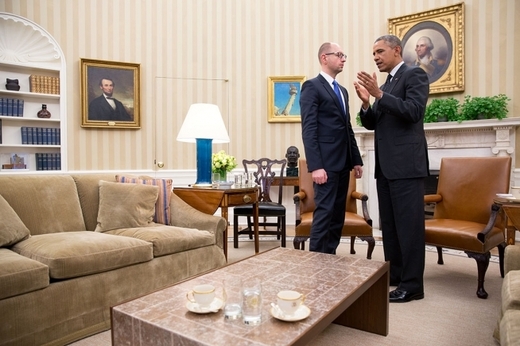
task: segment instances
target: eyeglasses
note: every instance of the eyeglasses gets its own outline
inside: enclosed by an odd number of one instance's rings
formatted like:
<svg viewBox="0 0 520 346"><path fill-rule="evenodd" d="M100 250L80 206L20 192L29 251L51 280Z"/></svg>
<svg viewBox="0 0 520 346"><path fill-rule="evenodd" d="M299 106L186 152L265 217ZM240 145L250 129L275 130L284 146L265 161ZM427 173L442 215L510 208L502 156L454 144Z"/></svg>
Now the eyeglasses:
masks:
<svg viewBox="0 0 520 346"><path fill-rule="evenodd" d="M341 52L331 52L329 53L325 53L325 55L334 55L341 59L346 59L347 57L347 55Z"/></svg>

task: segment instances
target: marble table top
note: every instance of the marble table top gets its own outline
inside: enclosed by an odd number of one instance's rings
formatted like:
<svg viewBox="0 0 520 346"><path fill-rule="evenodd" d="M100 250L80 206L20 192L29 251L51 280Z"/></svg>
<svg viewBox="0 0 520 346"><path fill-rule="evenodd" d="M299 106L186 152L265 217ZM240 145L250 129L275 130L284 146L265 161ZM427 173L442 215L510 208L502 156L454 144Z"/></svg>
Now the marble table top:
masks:
<svg viewBox="0 0 520 346"><path fill-rule="evenodd" d="M327 314L354 294L356 290L376 274L389 269L387 263L353 256L338 256L284 248L276 248L153 293L112 308L112 333L114 345L124 344L139 345L200 345L251 346L304 344L312 339L319 331L305 335L315 326L322 323ZM228 279L239 278L244 279L257 276L262 282L262 322L255 326L245 325L241 319L231 321L225 319L222 309L216 313L198 314L188 311L186 305L186 294L197 284L210 283L217 287L216 296L220 296L224 278ZM308 318L296 322L287 322L276 319L270 313L271 302L276 303L276 294L281 290L296 290L306 295L305 305L312 310ZM240 287L229 287L225 289L238 292Z"/></svg>

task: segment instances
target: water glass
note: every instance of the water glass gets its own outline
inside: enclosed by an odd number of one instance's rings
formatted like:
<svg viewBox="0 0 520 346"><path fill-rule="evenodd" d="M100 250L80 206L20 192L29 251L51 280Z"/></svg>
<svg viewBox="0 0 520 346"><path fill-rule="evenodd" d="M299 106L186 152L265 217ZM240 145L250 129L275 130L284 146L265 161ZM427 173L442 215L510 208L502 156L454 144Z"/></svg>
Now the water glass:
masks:
<svg viewBox="0 0 520 346"><path fill-rule="evenodd" d="M242 175L240 174L235 174L234 177L234 181L235 187L241 187L242 185Z"/></svg>
<svg viewBox="0 0 520 346"><path fill-rule="evenodd" d="M246 187L253 187L254 185L254 177L253 173L244 173L244 175L243 182Z"/></svg>
<svg viewBox="0 0 520 346"><path fill-rule="evenodd" d="M261 323L262 305L262 300L261 283L259 279L255 278L250 278L252 279L245 280L242 289L242 312L243 320L244 324L249 325L257 325Z"/></svg>
<svg viewBox="0 0 520 346"><path fill-rule="evenodd" d="M219 183L221 179L220 174L221 173L212 173L211 178L212 184L212 188L217 188L219 187Z"/></svg>
<svg viewBox="0 0 520 346"><path fill-rule="evenodd" d="M242 282L240 278L231 277L223 280L223 287L224 291L223 296L225 303L223 311L224 311L224 316L226 320L235 320L242 317L242 296L241 294Z"/></svg>

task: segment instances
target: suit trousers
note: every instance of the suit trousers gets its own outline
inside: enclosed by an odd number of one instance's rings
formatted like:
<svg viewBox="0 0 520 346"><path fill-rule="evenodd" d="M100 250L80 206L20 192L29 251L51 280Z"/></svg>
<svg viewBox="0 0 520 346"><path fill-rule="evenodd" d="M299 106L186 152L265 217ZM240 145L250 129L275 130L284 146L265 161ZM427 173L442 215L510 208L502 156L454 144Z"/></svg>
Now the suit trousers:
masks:
<svg viewBox="0 0 520 346"><path fill-rule="evenodd" d="M406 291L415 293L424 291L423 280L425 261L425 229L424 206L424 178L399 179L389 180L380 171L377 180L378 200L385 259L390 262L390 282L399 283L398 288Z"/></svg>
<svg viewBox="0 0 520 346"><path fill-rule="evenodd" d="M349 184L350 174L349 170L344 170L340 172L335 172L327 171L327 175L328 181L324 184L319 184L313 183L314 193L315 209L313 213L313 221L311 226L309 251L311 251L334 254L340 242L345 216L346 195Z"/></svg>

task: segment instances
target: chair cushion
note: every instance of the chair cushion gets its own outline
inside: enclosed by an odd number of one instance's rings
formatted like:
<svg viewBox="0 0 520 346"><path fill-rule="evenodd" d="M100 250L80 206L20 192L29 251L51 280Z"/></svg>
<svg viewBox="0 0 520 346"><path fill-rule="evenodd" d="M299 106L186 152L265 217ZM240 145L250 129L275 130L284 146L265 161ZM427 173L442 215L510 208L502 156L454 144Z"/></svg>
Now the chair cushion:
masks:
<svg viewBox="0 0 520 346"><path fill-rule="evenodd" d="M155 213L153 221L160 224L170 225L170 202L173 186L173 179L147 179L116 175L116 181L123 183L129 183L151 185L159 187L159 192L157 200L155 206Z"/></svg>
<svg viewBox="0 0 520 346"><path fill-rule="evenodd" d="M30 233L29 230L22 221L6 200L0 194L0 247L7 247L12 245L16 243L29 237Z"/></svg>
<svg viewBox="0 0 520 346"><path fill-rule="evenodd" d="M155 186L135 184L123 184L103 181L99 181L99 208L97 222L96 232L104 232L115 229L124 228L142 227L146 226L153 225L153 217L155 213L155 206L159 191L159 187Z"/></svg>
<svg viewBox="0 0 520 346"><path fill-rule="evenodd" d="M284 206L274 202L259 202L258 208L259 212L259 216L282 216L286 214L286 209ZM234 207L233 212L234 215L247 216L252 216L253 209L253 205L248 204L246 205L242 205Z"/></svg>
<svg viewBox="0 0 520 346"><path fill-rule="evenodd" d="M357 214L346 212L345 217L344 227L342 229L342 236L372 236L373 234L372 227L367 223L363 217ZM313 215L312 211L301 215L301 223L295 228L295 236L310 236L310 230L312 225Z"/></svg>
<svg viewBox="0 0 520 346"><path fill-rule="evenodd" d="M103 272L151 260L153 256L152 244L142 240L108 234L86 231L80 232L65 232L33 236L12 246L12 250L23 256L40 262L48 266L50 277L54 279L65 279Z"/></svg>
<svg viewBox="0 0 520 346"><path fill-rule="evenodd" d="M486 225L470 221L446 219L427 219L425 222L425 240L427 244L435 246L446 247L459 250L470 251L481 253L486 253L504 241L504 232L496 227L492 229L487 239L486 244L484 244L477 239L477 234L485 229Z"/></svg>
<svg viewBox="0 0 520 346"><path fill-rule="evenodd" d="M49 267L39 262L20 255L8 249L0 248L0 263L3 263L0 267L0 299L22 294L44 288L49 285Z"/></svg>

